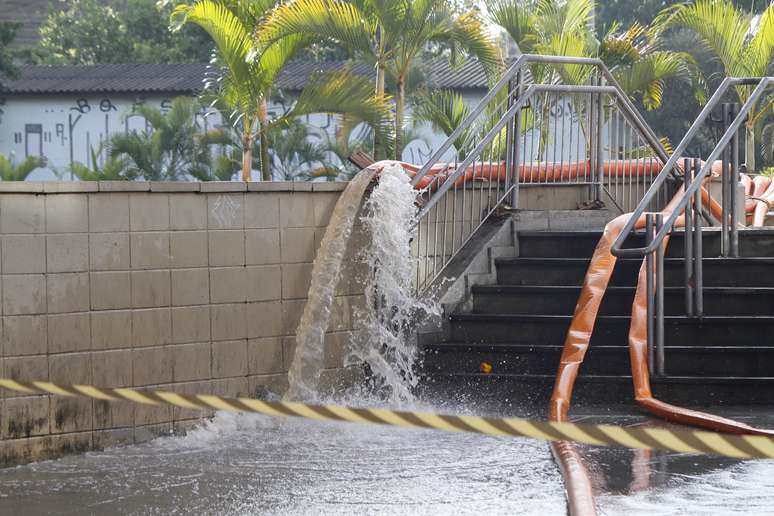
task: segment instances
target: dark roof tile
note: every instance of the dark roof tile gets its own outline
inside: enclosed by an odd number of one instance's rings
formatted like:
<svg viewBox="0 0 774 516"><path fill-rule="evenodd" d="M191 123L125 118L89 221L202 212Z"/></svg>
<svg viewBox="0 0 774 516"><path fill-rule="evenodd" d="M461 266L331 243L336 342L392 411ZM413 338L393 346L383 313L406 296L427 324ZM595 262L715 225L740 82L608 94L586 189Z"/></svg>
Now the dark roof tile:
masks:
<svg viewBox="0 0 774 516"><path fill-rule="evenodd" d="M0 92L7 95L22 94L123 93L186 93L193 94L201 91L208 68L207 64L106 64L100 65L22 66L19 80L3 80L0 86ZM426 74L429 85L435 88L470 89L486 89L486 78L480 65L474 60L467 60L458 67L451 67L445 58L435 58L428 63ZM363 63L328 62L324 63L297 61L289 64L280 75L277 82L279 88L294 91L300 91L312 75L350 66L355 74L372 79L376 76L373 66Z"/></svg>

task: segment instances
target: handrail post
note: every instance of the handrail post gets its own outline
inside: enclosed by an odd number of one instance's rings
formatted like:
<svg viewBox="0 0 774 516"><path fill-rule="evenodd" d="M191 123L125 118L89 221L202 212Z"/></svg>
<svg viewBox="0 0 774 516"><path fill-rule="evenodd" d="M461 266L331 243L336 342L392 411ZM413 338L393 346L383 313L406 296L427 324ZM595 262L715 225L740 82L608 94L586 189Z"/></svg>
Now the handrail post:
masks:
<svg viewBox="0 0 774 516"><path fill-rule="evenodd" d="M739 150L739 130L734 132L731 142L731 164L728 182L729 201L730 211L729 215L730 223L730 255L733 257L739 257L739 238L737 220L737 216L739 208L737 204L737 185L739 181ZM732 103L730 109L730 116L732 120L736 118L739 112L739 103Z"/></svg>
<svg viewBox="0 0 774 516"><path fill-rule="evenodd" d="M694 290L692 286L694 279L692 274L694 265L693 262L693 203L690 199L685 208L684 239L684 261L685 283L685 310L687 316L694 316ZM683 164L684 178L684 191L687 192L692 182L692 177L693 173L692 169L693 161L686 157Z"/></svg>
<svg viewBox="0 0 774 516"><path fill-rule="evenodd" d="M647 341L649 369L651 376L654 376L655 370L655 351L654 340L655 327L654 323L655 319L654 294L654 253L648 253L646 256L646 269L647 331ZM645 214L646 224L646 246L652 242L654 235L654 229L653 214L649 213Z"/></svg>
<svg viewBox="0 0 774 516"><path fill-rule="evenodd" d="M731 148L729 144L722 150L721 159L721 205L722 209L721 232L721 256L728 257L730 253L730 241L729 226L730 198L732 194L729 188L729 180L731 175L730 166L731 155L730 157ZM727 131L733 119L731 115L731 103L722 103L722 118L723 130Z"/></svg>
<svg viewBox="0 0 774 516"><path fill-rule="evenodd" d="M655 339L656 347L656 371L658 376L663 377L665 373L664 340L664 245L663 242L656 248L656 261L655 284L656 294L655 307L656 319L655 323L656 329ZM662 230L664 223L664 217L662 213L658 213L655 218L656 234Z"/></svg>
<svg viewBox="0 0 774 516"><path fill-rule="evenodd" d="M505 178L504 182L505 192L508 192L511 186L512 173L511 173L513 146L514 144L513 123L509 122L506 127L506 141L505 164ZM513 106L514 86L513 80L509 80L507 87L506 113Z"/></svg>
<svg viewBox="0 0 774 516"><path fill-rule="evenodd" d="M512 136L509 140L509 144L512 145L512 151L510 155L512 159L511 166L509 173L513 190L511 195L510 204L513 209L518 209L519 205L520 169L520 149L519 145L521 128L521 110L519 110L514 117ZM522 93L522 72L520 69L516 75L516 88L515 99L517 102Z"/></svg>
<svg viewBox="0 0 774 516"><path fill-rule="evenodd" d="M695 204L694 217L694 230L693 234L694 242L694 270L693 274L694 280L694 292L695 296L694 303L694 315L698 317L703 317L703 241L701 216L702 212L702 198L701 187L695 191L694 206ZM696 176L700 173L702 166L701 158L694 158L694 169Z"/></svg>
<svg viewBox="0 0 774 516"><path fill-rule="evenodd" d="M596 141L595 154L595 185L594 200L598 202L602 200L602 193L604 177L603 148L603 128L604 118L603 111L602 92L597 92L596 97L595 128L594 132ZM597 86L603 86L603 80L601 76L597 76L594 81Z"/></svg>

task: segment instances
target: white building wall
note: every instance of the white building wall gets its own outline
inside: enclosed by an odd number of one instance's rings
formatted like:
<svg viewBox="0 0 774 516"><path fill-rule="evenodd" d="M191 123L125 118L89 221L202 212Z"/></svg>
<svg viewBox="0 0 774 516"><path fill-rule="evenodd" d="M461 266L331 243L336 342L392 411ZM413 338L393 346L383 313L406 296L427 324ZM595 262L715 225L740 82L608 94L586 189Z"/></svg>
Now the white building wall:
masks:
<svg viewBox="0 0 774 516"><path fill-rule="evenodd" d="M144 105L165 111L170 109L174 95L153 95L137 96L122 94L89 95L9 96L0 107L0 153L20 161L29 156L44 156L48 161L48 168L34 171L29 180L54 180L58 175L69 180L69 167L74 162L90 164L92 149L97 150L115 134L149 130L147 123L136 111L138 106ZM429 125L423 124L414 131L423 138L409 142L403 154L404 161L421 164L426 161L445 139L444 135L435 133ZM337 119L334 115L318 114L305 117L305 122L329 133L332 137L336 135ZM206 115L203 108L198 121L205 130L219 127L221 123L220 115L212 114ZM291 106L287 104L273 103L269 109L269 116L280 116ZM466 93L464 98L474 106L481 98L480 94ZM105 159L104 151L100 159Z"/></svg>
<svg viewBox="0 0 774 516"><path fill-rule="evenodd" d="M29 179L56 179L56 173L65 174L63 178L69 178L68 168L72 162L90 163L91 149L97 150L114 134L148 130L146 122L135 110L142 104L165 111L170 109L173 97L164 95L139 97L127 95L106 94L102 95L18 96L6 97L0 117L0 154L13 155L18 162L28 156L45 156L49 164L48 169L36 171ZM209 117L205 119L202 112L202 124L212 126L214 121Z"/></svg>

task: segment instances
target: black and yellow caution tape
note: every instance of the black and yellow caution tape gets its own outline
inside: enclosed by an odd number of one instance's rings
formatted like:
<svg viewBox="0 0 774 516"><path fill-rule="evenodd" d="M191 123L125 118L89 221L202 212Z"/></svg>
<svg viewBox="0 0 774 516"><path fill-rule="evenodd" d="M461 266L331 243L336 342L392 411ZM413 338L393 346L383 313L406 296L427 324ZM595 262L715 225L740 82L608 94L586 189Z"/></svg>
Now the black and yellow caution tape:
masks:
<svg viewBox="0 0 774 516"><path fill-rule="evenodd" d="M191 395L162 391L141 391L125 388L101 388L84 385L58 385L46 382L32 382L26 383L0 378L0 387L27 394L47 393L56 395L86 397L107 401L127 401L148 405L166 404L188 409L195 409L253 413L277 417L296 417L320 420L385 425L459 432L467 432L495 436L510 436L527 437L547 441L570 441L589 445L664 450L684 453L717 455L735 458L774 458L774 438L762 436L725 434L703 431L692 431L637 427L621 427L610 425L596 425L546 421L533 421L515 418L499 418L461 415L442 415L424 412L399 411L376 408L353 408L336 405L313 405L291 402L276 402L247 398L228 398L210 395Z"/></svg>

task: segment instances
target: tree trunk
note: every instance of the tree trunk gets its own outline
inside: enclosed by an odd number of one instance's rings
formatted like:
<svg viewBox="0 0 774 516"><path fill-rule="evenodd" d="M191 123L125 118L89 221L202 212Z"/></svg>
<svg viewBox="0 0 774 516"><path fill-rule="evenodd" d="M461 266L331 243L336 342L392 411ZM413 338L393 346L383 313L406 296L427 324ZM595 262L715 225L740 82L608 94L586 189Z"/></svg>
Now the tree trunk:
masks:
<svg viewBox="0 0 774 516"><path fill-rule="evenodd" d="M271 163L268 146L267 129L267 103L264 101L261 106L258 116L258 123L261 136L260 143L260 155L262 179L264 181L272 181L273 177L271 168Z"/></svg>
<svg viewBox="0 0 774 516"><path fill-rule="evenodd" d="M245 132L243 139L242 173L242 181L246 182L251 181L252 165L252 149L253 135L249 130Z"/></svg>
<svg viewBox="0 0 774 516"><path fill-rule="evenodd" d="M401 162L403 149L405 144L404 139L405 135L403 130L405 106L405 78L400 76L397 83L396 102L395 125L395 159Z"/></svg>
<svg viewBox="0 0 774 516"><path fill-rule="evenodd" d="M378 99L385 95L385 69L383 63L377 63L377 70L375 95ZM374 136L374 159L377 161L383 159L384 155L382 147L382 143L379 136L376 132L376 128L374 128L375 133Z"/></svg>
<svg viewBox="0 0 774 516"><path fill-rule="evenodd" d="M755 144L755 130L754 125L746 124L745 160L748 173L755 173L756 161L755 153L756 149Z"/></svg>

